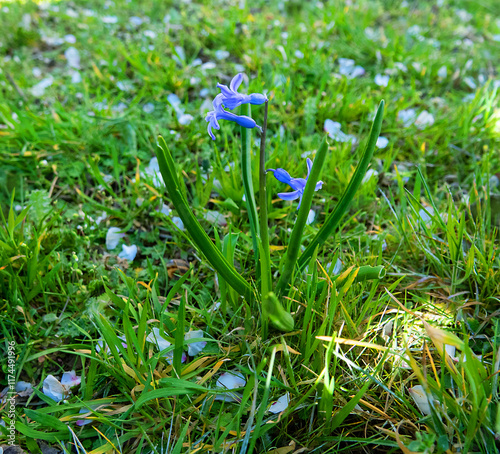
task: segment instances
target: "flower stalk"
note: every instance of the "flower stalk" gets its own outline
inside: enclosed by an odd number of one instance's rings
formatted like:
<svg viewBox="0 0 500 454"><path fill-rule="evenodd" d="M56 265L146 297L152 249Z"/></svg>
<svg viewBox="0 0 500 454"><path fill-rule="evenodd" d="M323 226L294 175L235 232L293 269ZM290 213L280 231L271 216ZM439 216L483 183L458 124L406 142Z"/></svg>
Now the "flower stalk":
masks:
<svg viewBox="0 0 500 454"><path fill-rule="evenodd" d="M268 100L265 100L264 117L260 146L259 165L259 204L260 214L259 218L260 230L260 248L261 252L260 257L261 284L262 312L262 334L263 338L267 338L268 322L268 296L272 289L271 278L270 250L268 226L267 200L266 181L266 166L265 145L267 129L268 107Z"/></svg>

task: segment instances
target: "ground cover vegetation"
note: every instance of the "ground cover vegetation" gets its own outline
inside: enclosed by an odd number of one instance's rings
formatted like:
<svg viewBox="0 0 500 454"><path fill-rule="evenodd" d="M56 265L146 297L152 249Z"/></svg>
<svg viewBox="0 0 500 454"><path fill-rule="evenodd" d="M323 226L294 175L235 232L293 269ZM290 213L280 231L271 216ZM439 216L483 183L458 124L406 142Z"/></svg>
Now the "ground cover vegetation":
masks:
<svg viewBox="0 0 500 454"><path fill-rule="evenodd" d="M265 1L105 1L0 2L0 319L2 360L0 433L5 453L15 443L26 452L131 453L286 453L313 452L496 453L499 449L500 285L498 227L500 223L500 120L499 93L500 9L497 2L439 1L335 2ZM297 202L313 197L298 253L298 260L339 203L362 158L377 108L385 100L384 118L371 163L350 206L333 233L302 268L295 267L286 289L278 289L279 305L292 317L294 324L262 330L263 315L258 293L261 279L245 190L241 153L242 133L247 135L256 200L260 191L258 178L260 133L225 120L209 135L205 118L221 88L242 72L241 93L259 93L269 100L266 138L267 206L271 281L280 282L292 230L298 221ZM179 190L213 244L256 293L257 298L242 298L203 256L175 208L162 176L159 135L172 154ZM318 189L286 196L287 176L305 177L326 136L328 144ZM252 120L262 126L264 108L252 105ZM379 267L378 279L362 279L365 267ZM246 106L224 106L238 115L247 115Z"/></svg>

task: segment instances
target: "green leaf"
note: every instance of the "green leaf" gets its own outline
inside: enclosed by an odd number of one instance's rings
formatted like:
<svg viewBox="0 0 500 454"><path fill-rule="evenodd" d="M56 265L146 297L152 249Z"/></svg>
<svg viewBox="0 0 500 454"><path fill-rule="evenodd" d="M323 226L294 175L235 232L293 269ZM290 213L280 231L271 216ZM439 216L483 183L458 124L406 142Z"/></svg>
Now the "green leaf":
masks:
<svg viewBox="0 0 500 454"><path fill-rule="evenodd" d="M137 400L135 404L136 408L140 407L145 403L151 400L183 395L190 394L201 394L209 391L208 389L200 385L185 380L174 378L166 378L160 380L161 388L148 392L142 394Z"/></svg>
<svg viewBox="0 0 500 454"><path fill-rule="evenodd" d="M54 416L46 414L41 414L34 410L26 408L24 411L27 417L34 421L38 422L44 427L52 429L58 431L63 431L63 432L67 430L67 426L57 418Z"/></svg>
<svg viewBox="0 0 500 454"><path fill-rule="evenodd" d="M163 137L159 136L158 141L158 153L157 157L162 176L169 195L185 227L190 234L193 240L209 262L226 281L231 286L241 295L250 300L253 298L252 286L234 269L223 256L221 251L217 249L195 217L182 193L181 193L173 159Z"/></svg>
<svg viewBox="0 0 500 454"><path fill-rule="evenodd" d="M383 117L384 103L383 99L379 105L370 133L369 139L362 158L357 167L353 176L336 207L327 219L322 227L300 257L298 261L299 268L303 269L311 257L316 247L324 243L338 226L343 216L349 207L366 173L369 164L372 158L381 129Z"/></svg>

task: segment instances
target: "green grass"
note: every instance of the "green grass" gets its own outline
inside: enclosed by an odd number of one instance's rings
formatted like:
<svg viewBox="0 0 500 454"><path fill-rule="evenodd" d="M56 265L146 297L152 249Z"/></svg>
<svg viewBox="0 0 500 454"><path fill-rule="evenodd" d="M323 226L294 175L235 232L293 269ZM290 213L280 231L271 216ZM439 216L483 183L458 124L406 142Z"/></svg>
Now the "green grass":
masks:
<svg viewBox="0 0 500 454"><path fill-rule="evenodd" d="M386 2L228 2L79 1L68 2L0 2L0 181L0 324L4 359L9 341L17 341L15 379L30 382L36 390L28 397L17 397L16 443L28 452L41 453L41 440L65 452L112 453L275 452L400 452L404 445L413 452L497 452L499 448L500 270L498 225L500 217L500 66L500 9L496 1ZM304 229L306 246L336 206L359 161L379 100L386 104L381 135L390 139L387 148L377 149L370 168L379 173L363 184L336 233L295 281L282 304L294 315L295 331L285 334L271 330L268 340L261 337L258 303L241 300L196 252L187 233L174 227L175 210L168 216L159 211L165 202L173 210L165 188L146 172L161 133L175 158L185 196L208 234L252 287L258 280L241 176L239 127L224 121L212 143L204 120L219 81L226 84L239 71L249 75L249 92L266 92L270 100L267 140L268 168L284 167L291 175L305 176L305 154L319 149L326 119L341 122L342 131L359 139L356 146L331 140L321 177L324 189L314 194L315 221ZM269 177L269 228L273 282L296 219L296 206L275 197L284 186ZM43 379L73 370L83 379L66 400L56 403L42 393ZM464 360L452 361L427 336L423 321L455 334L464 341ZM247 379L235 403L217 400L216 381L226 371L239 372ZM201 329L208 344L201 353L182 362L184 332ZM410 108L431 113L436 121L428 127L404 126L397 113ZM423 416L407 390L421 383L431 398L431 414ZM387 273L380 281L354 282L357 267L383 265ZM170 362L145 338L157 327L172 344ZM367 72L352 80L339 74L339 58L351 58ZM75 83L64 53L71 46L79 50L81 82ZM106 250L106 233L113 225L126 234L115 250ZM287 393L291 402L281 415L267 412L268 405ZM183 111L194 119L183 125L167 96L177 94ZM123 244L139 246L132 263L117 257ZM346 273L336 286L330 279L339 258ZM32 87L50 76L53 80L41 96L34 96ZM387 88L374 84L374 76L387 73L391 76ZM252 165L258 169L256 133L252 133ZM85 409L95 423L77 427ZM7 386L7 361L2 362L1 388ZM254 107L253 119L262 122L262 108ZM213 222L213 211L220 213L226 222ZM142 17L142 25L131 24L130 16ZM448 69L445 78L437 74L444 65ZM218 60L222 49L230 56Z"/></svg>

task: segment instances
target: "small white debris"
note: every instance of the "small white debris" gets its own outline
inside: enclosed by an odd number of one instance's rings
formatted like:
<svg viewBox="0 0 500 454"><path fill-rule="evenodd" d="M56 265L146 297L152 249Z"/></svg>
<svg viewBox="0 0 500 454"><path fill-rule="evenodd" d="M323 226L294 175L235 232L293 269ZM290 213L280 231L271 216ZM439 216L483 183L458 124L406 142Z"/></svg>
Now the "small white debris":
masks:
<svg viewBox="0 0 500 454"><path fill-rule="evenodd" d="M296 58L301 59L305 58L304 57L304 53L299 50L296 50L294 54Z"/></svg>
<svg viewBox="0 0 500 454"><path fill-rule="evenodd" d="M68 66L72 68L79 69L80 67L80 56L79 51L75 48L72 46L65 50L64 54L67 61Z"/></svg>
<svg viewBox="0 0 500 454"><path fill-rule="evenodd" d="M372 169L368 169L365 175L362 180L362 184L364 184L368 182L371 178L375 176L375 177L378 176L378 172L376 170Z"/></svg>
<svg viewBox="0 0 500 454"><path fill-rule="evenodd" d="M222 389L231 390L244 387L246 384L246 380L240 372L226 372L221 375L217 381L216 384L217 387ZM228 402L237 402L241 400L241 395L237 393L225 393L216 395L215 400L220 400Z"/></svg>
<svg viewBox="0 0 500 454"><path fill-rule="evenodd" d="M228 51L224 50L217 50L215 53L215 58L218 60L223 60L227 59L230 55L230 54Z"/></svg>
<svg viewBox="0 0 500 454"><path fill-rule="evenodd" d="M178 118L179 124L183 125L187 125L191 123L194 118L192 115L188 114L183 114Z"/></svg>
<svg viewBox="0 0 500 454"><path fill-rule="evenodd" d="M179 230L184 231L185 229L183 222L180 217L175 216L171 218L174 224Z"/></svg>
<svg viewBox="0 0 500 454"><path fill-rule="evenodd" d="M134 88L134 87L133 83L129 80L126 80L122 81L118 81L116 85L121 91L128 92L132 91Z"/></svg>
<svg viewBox="0 0 500 454"><path fill-rule="evenodd" d="M72 34L68 34L64 36L64 39L67 43L72 44L76 43L76 37Z"/></svg>
<svg viewBox="0 0 500 454"><path fill-rule="evenodd" d="M151 39L155 39L157 35L156 34L154 31L150 30L146 30L142 33L145 34L143 35Z"/></svg>
<svg viewBox="0 0 500 454"><path fill-rule="evenodd" d="M115 227L110 227L107 232L106 237L106 247L108 250L112 250L116 248L118 245L120 241L125 235L124 233L120 233L121 228Z"/></svg>
<svg viewBox="0 0 500 454"><path fill-rule="evenodd" d="M307 220L306 223L307 225L311 225L314 221L316 217L316 212L312 209L311 209L308 214Z"/></svg>
<svg viewBox="0 0 500 454"><path fill-rule="evenodd" d="M32 70L32 72L33 76L37 78L41 77L42 73L42 72L39 67L34 67Z"/></svg>
<svg viewBox="0 0 500 454"><path fill-rule="evenodd" d="M71 70L69 73L71 76L71 81L73 84L77 84L82 82L81 72L75 70Z"/></svg>
<svg viewBox="0 0 500 454"><path fill-rule="evenodd" d="M271 413L275 414L283 412L286 408L288 408L290 401L289 393L284 394L286 395L281 396L278 400L271 404L270 408L267 410Z"/></svg>
<svg viewBox="0 0 500 454"><path fill-rule="evenodd" d="M43 383L43 388L42 390L45 395L57 402L59 402L70 395L70 388L79 385L81 382L81 378L75 374L75 370L70 372L65 372L62 377L61 382L52 375L48 375L45 379Z"/></svg>
<svg viewBox="0 0 500 454"><path fill-rule="evenodd" d="M376 143L376 147L380 149L386 148L389 142L389 141L386 137L380 136L379 136Z"/></svg>
<svg viewBox="0 0 500 454"><path fill-rule="evenodd" d="M329 119L326 119L324 125L324 129L333 140L343 143L351 141L353 145L358 141L354 136L346 134L341 131L341 125L339 122L335 122Z"/></svg>
<svg viewBox="0 0 500 454"><path fill-rule="evenodd" d="M435 120L434 119L433 115L428 112L425 110L420 113L415 121L415 125L420 129L424 129L428 127L433 125Z"/></svg>
<svg viewBox="0 0 500 454"><path fill-rule="evenodd" d="M122 245L122 252L119 253L118 257L122 259L125 259L129 261L133 261L135 259L137 252L138 249L136 245L126 246L128 245Z"/></svg>
<svg viewBox="0 0 500 454"><path fill-rule="evenodd" d="M143 109L142 107L143 112L148 114L152 113L155 109L155 105L153 103L149 102L145 104L144 103Z"/></svg>
<svg viewBox="0 0 500 454"><path fill-rule="evenodd" d="M118 17L116 16L103 16L101 19L103 23L108 24L114 24L118 22Z"/></svg>
<svg viewBox="0 0 500 454"><path fill-rule="evenodd" d="M437 74L439 78L443 79L447 77L447 67L445 66L441 66L438 71Z"/></svg>
<svg viewBox="0 0 500 454"><path fill-rule="evenodd" d="M216 68L216 64L213 62L209 61L209 62L204 63L201 65L201 69L204 70L209 70L214 69Z"/></svg>
<svg viewBox="0 0 500 454"><path fill-rule="evenodd" d="M141 25L143 22L143 21L140 17L136 16L131 16L129 19L129 21L132 25L137 27Z"/></svg>
<svg viewBox="0 0 500 454"><path fill-rule="evenodd" d="M151 333L146 337L146 341L147 341L156 345L159 351L167 350L172 344L161 336L159 328L153 327ZM169 351L170 352L163 353L162 357L165 357L168 363L171 364L173 363L173 358L174 354L173 350ZM181 362L186 362L186 356L183 352Z"/></svg>
<svg viewBox="0 0 500 454"><path fill-rule="evenodd" d="M377 74L374 79L375 84L379 86L386 87L387 87L390 79L391 78L387 75L385 75Z"/></svg>
<svg viewBox="0 0 500 454"><path fill-rule="evenodd" d="M418 215L421 220L427 225L428 225L432 223L432 216L434 215L434 211L433 207L428 207L420 209Z"/></svg>
<svg viewBox="0 0 500 454"><path fill-rule="evenodd" d="M147 168L145 170L145 174L150 177L152 177L152 181L154 186L157 187L163 187L164 184L162 176L159 167L158 161L156 157L153 157L150 161Z"/></svg>
<svg viewBox="0 0 500 454"><path fill-rule="evenodd" d="M49 87L53 84L54 80L52 76L48 76L48 77L43 79L38 83L32 87L31 87L30 91L33 96L38 97L42 97L45 93L45 89Z"/></svg>
<svg viewBox="0 0 500 454"><path fill-rule="evenodd" d="M399 111L397 116L398 120L402 121L404 126L407 127L411 126L415 121L417 117L416 112L416 110L412 108L408 109Z"/></svg>

